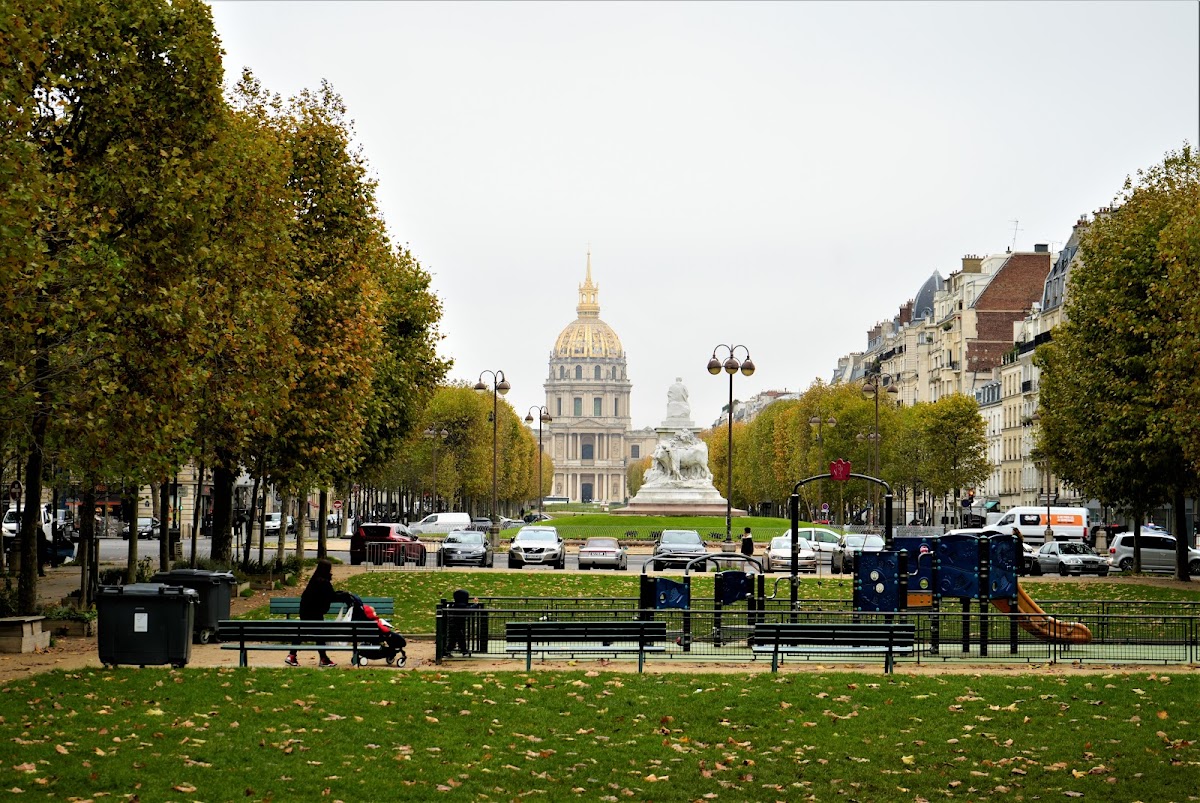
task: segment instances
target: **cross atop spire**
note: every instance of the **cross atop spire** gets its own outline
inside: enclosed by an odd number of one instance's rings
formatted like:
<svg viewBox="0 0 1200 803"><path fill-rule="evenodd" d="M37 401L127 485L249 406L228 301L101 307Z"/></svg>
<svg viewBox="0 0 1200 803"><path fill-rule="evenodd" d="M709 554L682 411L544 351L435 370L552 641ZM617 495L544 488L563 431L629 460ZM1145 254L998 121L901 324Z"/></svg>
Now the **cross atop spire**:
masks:
<svg viewBox="0 0 1200 803"><path fill-rule="evenodd" d="M591 273L590 250L590 245L587 252L586 273L585 282L579 286L579 302L577 306L577 313L579 317L599 317L598 288L593 282Z"/></svg>

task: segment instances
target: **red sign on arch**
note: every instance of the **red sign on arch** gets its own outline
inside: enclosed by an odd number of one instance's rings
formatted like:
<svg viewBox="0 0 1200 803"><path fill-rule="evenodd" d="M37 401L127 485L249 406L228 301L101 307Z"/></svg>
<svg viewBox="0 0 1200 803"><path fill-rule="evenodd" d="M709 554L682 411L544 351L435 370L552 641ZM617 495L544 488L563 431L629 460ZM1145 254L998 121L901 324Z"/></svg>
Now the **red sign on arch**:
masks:
<svg viewBox="0 0 1200 803"><path fill-rule="evenodd" d="M842 459L830 462L829 471L832 480L839 481L845 481L849 479L851 472L851 463Z"/></svg>

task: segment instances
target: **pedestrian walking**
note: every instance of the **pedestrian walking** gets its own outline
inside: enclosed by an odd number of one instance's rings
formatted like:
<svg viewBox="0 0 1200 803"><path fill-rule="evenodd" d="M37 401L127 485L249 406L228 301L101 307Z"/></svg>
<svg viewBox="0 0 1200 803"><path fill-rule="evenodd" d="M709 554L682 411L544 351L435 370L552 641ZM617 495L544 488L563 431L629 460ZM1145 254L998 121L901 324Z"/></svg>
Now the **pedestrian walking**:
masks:
<svg viewBox="0 0 1200 803"><path fill-rule="evenodd" d="M301 595L299 609L299 617L304 620L323 620L335 600L351 606L354 602L354 596L348 592L335 590L332 583L332 563L326 559L320 559L313 574ZM319 650L320 667L332 667L337 665L328 656L325 650ZM298 666L297 653L293 649L285 659L285 663L291 666ZM317 645L324 645L324 641L317 641Z"/></svg>
<svg viewBox="0 0 1200 803"><path fill-rule="evenodd" d="M741 553L749 558L754 555L754 541L751 532L751 527L745 526L741 542Z"/></svg>

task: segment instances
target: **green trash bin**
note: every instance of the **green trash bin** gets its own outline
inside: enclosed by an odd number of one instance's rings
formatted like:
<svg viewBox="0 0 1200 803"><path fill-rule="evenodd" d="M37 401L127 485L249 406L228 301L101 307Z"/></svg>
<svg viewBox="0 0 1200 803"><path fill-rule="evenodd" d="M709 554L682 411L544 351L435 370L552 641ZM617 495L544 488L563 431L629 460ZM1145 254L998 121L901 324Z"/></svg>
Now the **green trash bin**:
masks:
<svg viewBox="0 0 1200 803"><path fill-rule="evenodd" d="M97 598L97 637L100 661L106 666L133 665L141 666L169 664L177 668L185 666L190 659L193 624L198 595L193 589L155 583L141 583L122 586L100 586Z"/></svg>
<svg viewBox="0 0 1200 803"><path fill-rule="evenodd" d="M195 643L206 644L215 639L220 620L230 618L232 593L237 581L232 572L220 572L197 569L175 569L170 571L156 573L151 579L151 583L161 583L195 590L199 597L193 625L193 636Z"/></svg>

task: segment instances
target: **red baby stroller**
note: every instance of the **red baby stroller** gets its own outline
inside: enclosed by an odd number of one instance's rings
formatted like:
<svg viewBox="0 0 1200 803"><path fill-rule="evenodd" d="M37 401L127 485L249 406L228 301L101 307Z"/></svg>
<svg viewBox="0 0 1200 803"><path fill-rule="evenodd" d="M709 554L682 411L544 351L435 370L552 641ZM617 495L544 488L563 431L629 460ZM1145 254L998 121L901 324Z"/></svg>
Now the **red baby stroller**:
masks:
<svg viewBox="0 0 1200 803"><path fill-rule="evenodd" d="M405 649L407 642L403 636L393 630L389 622L377 616L372 606L364 604L358 596L354 595L350 619L354 621L374 621L380 629L378 640L373 643L360 646L351 659L351 663L362 667L370 660L384 660L389 665L404 667L407 659Z"/></svg>

